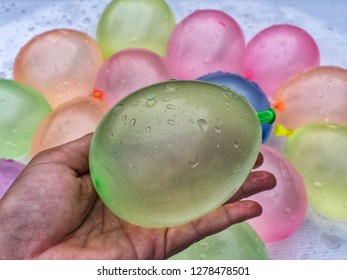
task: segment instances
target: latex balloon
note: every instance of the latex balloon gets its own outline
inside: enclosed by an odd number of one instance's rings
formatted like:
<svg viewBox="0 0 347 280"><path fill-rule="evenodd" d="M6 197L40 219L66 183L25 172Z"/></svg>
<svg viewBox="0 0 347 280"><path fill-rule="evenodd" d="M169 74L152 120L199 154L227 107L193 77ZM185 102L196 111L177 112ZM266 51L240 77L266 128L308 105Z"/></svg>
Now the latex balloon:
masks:
<svg viewBox="0 0 347 280"><path fill-rule="evenodd" d="M100 17L97 28L97 40L106 59L119 51L130 48L143 48L154 52L163 57L166 53L167 43L175 25L174 14L164 0L115 0L109 3Z"/></svg>
<svg viewBox="0 0 347 280"><path fill-rule="evenodd" d="M195 79L203 75L213 72L219 71L239 73L240 67L240 59L245 47L245 42L243 33L240 27L236 21L228 15L221 11L211 10L198 10L183 19L175 28L169 40L166 61L167 69L178 79Z"/></svg>
<svg viewBox="0 0 347 280"><path fill-rule="evenodd" d="M9 188L13 182L23 169L24 169L25 165L19 162L13 160L7 159L0 159L0 199L2 198Z"/></svg>
<svg viewBox="0 0 347 280"><path fill-rule="evenodd" d="M93 88L98 70L101 65L103 60L100 48L94 40L88 35L77 30L63 29L56 29L44 33L34 37L22 47L16 58L14 66L14 79L31 86L43 94L54 108L67 101L79 96L89 96Z"/></svg>
<svg viewBox="0 0 347 280"><path fill-rule="evenodd" d="M347 187L346 183L347 179L347 126L329 123L315 123L303 126L295 130L289 137L284 148L284 153L302 175L307 190L309 203L317 212L326 217L334 220L347 221Z"/></svg>
<svg viewBox="0 0 347 280"><path fill-rule="evenodd" d="M222 72L216 72L197 78L200 80L213 83L227 87L239 94L245 97L255 109L258 112L266 110L271 107L267 97L266 96L256 83L252 82L245 78L239 75L230 73ZM272 124L264 122L262 124L262 142L264 143L269 138L272 128Z"/></svg>
<svg viewBox="0 0 347 280"><path fill-rule="evenodd" d="M77 139L91 132L94 132L98 124L109 108L106 104L91 97L78 97L57 107L49 114L45 118L39 125L33 138L30 152L30 156L32 157L39 152Z"/></svg>
<svg viewBox="0 0 347 280"><path fill-rule="evenodd" d="M292 77L283 84L274 96L275 105L274 107L277 113L277 122L288 128L294 129L309 123L323 121L343 124L347 124L347 70L342 68L330 66L322 66L307 70Z"/></svg>
<svg viewBox="0 0 347 280"><path fill-rule="evenodd" d="M152 84L169 80L170 76L163 64L159 56L152 52L141 49L129 49L120 52L112 56L106 61L104 63L100 69L97 78L95 88L98 92L100 89L103 93L103 101L112 106L117 102L132 92L141 88Z"/></svg>
<svg viewBox="0 0 347 280"><path fill-rule="evenodd" d="M250 225L254 228L264 242L267 243L277 242L293 234L300 226L303 222L305 218L307 207L307 198L306 189L301 176L290 161L282 154L270 146L262 145L261 152L264 158L264 162L258 170L264 170L272 173L276 178L277 183L275 188L271 190L262 192L252 196L248 199L258 202L263 207L263 212L261 216L249 220Z"/></svg>
<svg viewBox="0 0 347 280"><path fill-rule="evenodd" d="M319 49L313 38L304 30L295 26L284 24L279 25L274 25L265 29L254 36L246 46L242 63L241 70L244 76L257 83L268 97L271 98L282 83L294 74L305 69L318 66L320 61Z"/></svg>
<svg viewBox="0 0 347 280"><path fill-rule="evenodd" d="M221 232L207 237L195 243L183 251L169 258L173 260L268 260L269 256L266 247L255 231L247 222L242 222L244 223L235 224Z"/></svg>
<svg viewBox="0 0 347 280"><path fill-rule="evenodd" d="M90 171L97 192L107 207L114 213L128 222L146 227L163 227L181 224L199 217L222 204L241 186L255 163L261 145L261 126L255 110L246 100L227 88L199 81L170 81L153 85L139 90L122 100L108 112L98 126L93 137L90 150Z"/></svg>
<svg viewBox="0 0 347 280"><path fill-rule="evenodd" d="M39 93L33 89L25 85L10 80L0 79L0 111L2 115L0 119L0 158L16 159L29 153L32 138L38 125L45 116L51 111L51 107L45 98Z"/></svg>

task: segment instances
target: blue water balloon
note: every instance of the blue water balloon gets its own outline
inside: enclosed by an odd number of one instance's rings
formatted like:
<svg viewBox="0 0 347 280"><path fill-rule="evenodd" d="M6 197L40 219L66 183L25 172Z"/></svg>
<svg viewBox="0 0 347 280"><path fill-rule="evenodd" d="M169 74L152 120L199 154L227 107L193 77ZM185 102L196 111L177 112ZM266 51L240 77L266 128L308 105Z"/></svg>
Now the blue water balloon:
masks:
<svg viewBox="0 0 347 280"><path fill-rule="evenodd" d="M256 83L252 82L245 78L241 76L234 74L226 72L214 72L216 73L211 73L198 78L198 80L208 82L227 87L234 91L240 95L245 97L248 101L255 109L258 112L266 110L270 108L270 104L268 99L264 93ZM272 124L266 123L262 123L262 141L264 144L270 135L272 128Z"/></svg>

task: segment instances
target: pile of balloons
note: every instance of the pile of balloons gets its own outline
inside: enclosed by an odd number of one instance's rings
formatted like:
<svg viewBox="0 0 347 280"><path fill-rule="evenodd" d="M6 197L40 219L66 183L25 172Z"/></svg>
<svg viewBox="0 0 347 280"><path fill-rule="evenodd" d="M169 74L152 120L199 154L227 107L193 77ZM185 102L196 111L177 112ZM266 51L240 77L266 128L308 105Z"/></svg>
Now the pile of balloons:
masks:
<svg viewBox="0 0 347 280"><path fill-rule="evenodd" d="M264 243L278 242L295 232L304 220L308 203L321 214L332 219L347 221L347 109L347 70L333 66L320 66L320 53L316 42L304 29L288 24L275 25L262 30L247 43L240 25L229 15L219 10L197 10L176 24L173 12L164 0L113 0L106 7L98 22L96 40L80 30L56 29L37 35L23 46L15 59L13 80L0 79L0 109L3 114L0 123L0 198L24 166L17 161L24 162L41 151L70 141L95 131L90 150L90 169L95 188L106 205L117 215L137 225L152 227L170 226L186 222L201 216L225 202L237 189L249 173L260 150L264 157L263 169L275 174L277 181L276 189L252 196L263 206L263 215L196 244L175 258L249 259L268 258ZM283 153L266 144L273 134L288 137ZM263 122L258 119L265 114L270 114L269 121ZM271 107L277 112L276 126L272 124L274 118Z"/></svg>

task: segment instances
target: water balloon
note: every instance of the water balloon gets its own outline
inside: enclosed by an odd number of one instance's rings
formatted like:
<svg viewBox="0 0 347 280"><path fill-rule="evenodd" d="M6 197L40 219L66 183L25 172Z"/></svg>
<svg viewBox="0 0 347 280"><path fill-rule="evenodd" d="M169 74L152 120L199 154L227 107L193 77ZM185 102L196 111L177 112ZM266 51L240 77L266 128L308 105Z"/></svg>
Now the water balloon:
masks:
<svg viewBox="0 0 347 280"><path fill-rule="evenodd" d="M272 98L274 94L281 84L294 74L311 67L315 67L319 65L320 58L318 46L312 37L304 30L296 26L285 24L271 26L263 30L253 37L246 47L244 53L241 65L241 72L244 76L257 83L268 97Z"/></svg>
<svg viewBox="0 0 347 280"><path fill-rule="evenodd" d="M106 59L112 55L122 50L130 48L143 48L154 52L163 57L166 53L167 43L175 24L174 14L164 0L114 0L109 3L100 17L97 28L97 41L101 48Z"/></svg>
<svg viewBox="0 0 347 280"><path fill-rule="evenodd" d="M11 159L0 159L0 199L2 198L9 188L13 182L23 169L24 169L25 165L21 163Z"/></svg>
<svg viewBox="0 0 347 280"><path fill-rule="evenodd" d="M43 94L47 99L53 108L63 103L76 97L90 95L93 88L98 70L101 65L103 60L100 48L94 40L87 34L76 30L66 29L54 29L41 34L34 37L22 47L16 58L14 66L14 79L31 86Z"/></svg>
<svg viewBox="0 0 347 280"><path fill-rule="evenodd" d="M92 140L90 151L90 171L97 192L107 207L118 216L131 223L147 227L163 227L177 225L197 218L221 205L240 187L251 170L259 152L261 141L261 125L255 110L246 100L227 88L199 81L168 81L140 89L119 102L109 111L97 127Z"/></svg>
<svg viewBox="0 0 347 280"><path fill-rule="evenodd" d="M183 19L175 28L169 40L166 60L166 65L169 71L178 79L195 79L206 74L218 71L238 73L240 69L240 59L245 47L244 35L240 27L236 21L227 14L221 11L213 10L198 10Z"/></svg>

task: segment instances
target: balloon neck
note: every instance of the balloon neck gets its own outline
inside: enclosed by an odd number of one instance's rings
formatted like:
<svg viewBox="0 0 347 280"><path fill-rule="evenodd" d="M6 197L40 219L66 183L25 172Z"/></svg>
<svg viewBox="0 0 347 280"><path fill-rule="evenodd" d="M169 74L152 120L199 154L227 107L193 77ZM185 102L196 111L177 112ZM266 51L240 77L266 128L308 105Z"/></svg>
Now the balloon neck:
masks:
<svg viewBox="0 0 347 280"><path fill-rule="evenodd" d="M276 117L276 114L274 110L270 108L264 111L258 112L258 117L261 123L266 123L271 124L275 121Z"/></svg>
<svg viewBox="0 0 347 280"><path fill-rule="evenodd" d="M92 96L97 99L102 101L104 96L104 94L102 90L95 89L94 91L93 89Z"/></svg>
<svg viewBox="0 0 347 280"><path fill-rule="evenodd" d="M279 100L274 100L273 108L278 111L283 112L285 109L285 103L283 101Z"/></svg>
<svg viewBox="0 0 347 280"><path fill-rule="evenodd" d="M291 135L293 132L293 130L291 129L287 129L283 126L279 124L276 124L274 128L274 132L273 130L274 135L278 136L282 136L286 137Z"/></svg>

